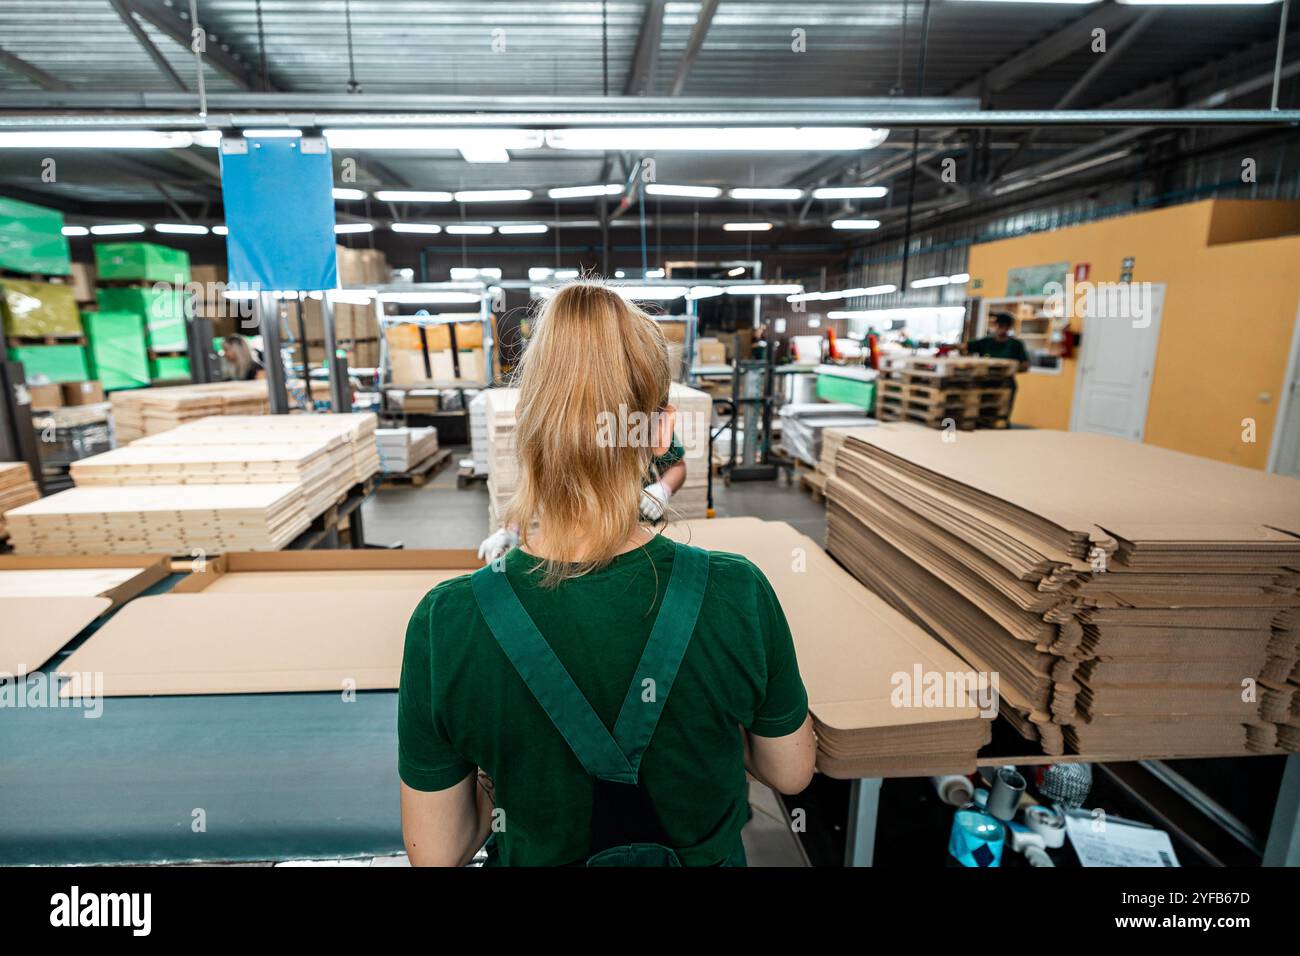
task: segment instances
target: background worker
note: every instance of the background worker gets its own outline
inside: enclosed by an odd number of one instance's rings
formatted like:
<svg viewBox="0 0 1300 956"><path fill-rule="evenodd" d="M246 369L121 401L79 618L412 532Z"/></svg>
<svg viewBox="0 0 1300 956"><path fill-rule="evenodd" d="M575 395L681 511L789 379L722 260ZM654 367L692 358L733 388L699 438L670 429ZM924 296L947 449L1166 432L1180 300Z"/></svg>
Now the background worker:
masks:
<svg viewBox="0 0 1300 956"><path fill-rule="evenodd" d="M262 368L256 360L246 339L242 335L234 334L224 337L222 342L221 357L223 379L229 381L253 380L259 377Z"/></svg>
<svg viewBox="0 0 1300 956"><path fill-rule="evenodd" d="M966 353L975 356L1004 359L1013 359L1018 362L1017 373L1024 373L1030 368L1029 355L1023 342L1010 334L1015 322L1011 313L1001 312L990 313L993 333L972 341L965 346ZM1011 393L1007 413L1008 420L1014 406L1017 390L1016 380L1013 375L1010 380Z"/></svg>
<svg viewBox="0 0 1300 956"><path fill-rule="evenodd" d="M689 866L744 865L741 830L749 815L746 771L784 793L800 792L812 778L816 747L790 631L769 581L747 558L678 545L639 520L646 470L672 443L673 415L663 415L651 438L630 444L597 441L595 422L615 408L650 416L666 409L670 382L667 344L653 319L601 285L579 281L550 297L521 363L517 428L520 482L504 516L509 526L523 529L523 541L497 564L438 585L419 603L408 626L399 694L398 734L403 832L414 865L464 865L492 834L488 861L511 865L564 865L654 858Z"/></svg>

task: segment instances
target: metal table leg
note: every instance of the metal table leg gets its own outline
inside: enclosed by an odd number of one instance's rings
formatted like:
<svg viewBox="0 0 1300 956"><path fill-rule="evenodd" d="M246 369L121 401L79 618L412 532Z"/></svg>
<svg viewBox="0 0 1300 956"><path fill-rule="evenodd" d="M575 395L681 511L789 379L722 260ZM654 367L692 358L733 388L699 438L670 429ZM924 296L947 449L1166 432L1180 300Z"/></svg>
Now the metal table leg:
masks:
<svg viewBox="0 0 1300 956"><path fill-rule="evenodd" d="M852 867L867 867L873 865L874 849L882 778L864 778L852 780L846 835L845 865Z"/></svg>
<svg viewBox="0 0 1300 956"><path fill-rule="evenodd" d="M366 547L363 521L362 516L362 502L350 514L348 518L349 525L350 547L354 549L362 549Z"/></svg>
<svg viewBox="0 0 1300 956"><path fill-rule="evenodd" d="M1291 754L1287 758L1262 862L1264 866L1300 866L1300 754Z"/></svg>

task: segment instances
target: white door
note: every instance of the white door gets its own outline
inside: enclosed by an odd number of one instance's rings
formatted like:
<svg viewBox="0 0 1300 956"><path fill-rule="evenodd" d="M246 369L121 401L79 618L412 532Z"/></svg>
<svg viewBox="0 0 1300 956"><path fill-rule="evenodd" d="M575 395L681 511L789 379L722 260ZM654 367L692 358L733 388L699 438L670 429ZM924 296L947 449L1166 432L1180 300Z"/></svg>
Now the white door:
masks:
<svg viewBox="0 0 1300 956"><path fill-rule="evenodd" d="M1077 370L1070 426L1071 430L1102 433L1139 441L1143 439L1150 390L1156 355L1165 289L1165 284L1151 284L1139 290L1136 286L1130 292L1103 288L1083 315L1082 342ZM1133 308L1126 306L1130 301L1141 305Z"/></svg>
<svg viewBox="0 0 1300 956"><path fill-rule="evenodd" d="M1291 353L1284 389L1280 399L1279 414L1272 441L1269 470L1284 475L1300 478L1300 314L1298 314L1292 341Z"/></svg>

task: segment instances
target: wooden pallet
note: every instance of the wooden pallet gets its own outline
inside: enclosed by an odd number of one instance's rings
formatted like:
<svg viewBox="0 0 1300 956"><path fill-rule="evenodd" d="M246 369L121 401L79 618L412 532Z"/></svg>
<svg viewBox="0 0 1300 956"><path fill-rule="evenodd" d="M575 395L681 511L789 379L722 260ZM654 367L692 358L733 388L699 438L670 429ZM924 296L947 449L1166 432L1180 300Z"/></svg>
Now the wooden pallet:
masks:
<svg viewBox="0 0 1300 956"><path fill-rule="evenodd" d="M936 405L982 405L1009 401L1011 396L1010 386L996 387L938 387L928 384L914 384L887 380L880 383L880 390L883 398L896 398L909 401L921 401Z"/></svg>
<svg viewBox="0 0 1300 956"><path fill-rule="evenodd" d="M1014 359L995 359L972 356L947 356L941 357L907 356L902 358L885 359L884 373L904 372L921 376L960 379L984 377L1009 377L1015 374L1019 365Z"/></svg>
<svg viewBox="0 0 1300 956"><path fill-rule="evenodd" d="M810 471L800 473L800 488L809 493L814 501L821 503L825 501L825 486L828 480L826 475L818 471Z"/></svg>
<svg viewBox="0 0 1300 956"><path fill-rule="evenodd" d="M33 336L6 336L7 345L12 348L23 347L69 345L86 345L86 338L84 334L76 333L77 334Z"/></svg>
<svg viewBox="0 0 1300 956"><path fill-rule="evenodd" d="M452 452L450 448L444 448L437 451L425 459L404 472L396 473L389 473L384 476L381 487L390 487L407 486L422 487L435 477L442 469L450 459Z"/></svg>
<svg viewBox="0 0 1300 956"><path fill-rule="evenodd" d="M457 487L462 489L472 484L479 483L486 483L488 477L487 473L480 474L475 472L472 466L463 466L458 470L457 477Z"/></svg>

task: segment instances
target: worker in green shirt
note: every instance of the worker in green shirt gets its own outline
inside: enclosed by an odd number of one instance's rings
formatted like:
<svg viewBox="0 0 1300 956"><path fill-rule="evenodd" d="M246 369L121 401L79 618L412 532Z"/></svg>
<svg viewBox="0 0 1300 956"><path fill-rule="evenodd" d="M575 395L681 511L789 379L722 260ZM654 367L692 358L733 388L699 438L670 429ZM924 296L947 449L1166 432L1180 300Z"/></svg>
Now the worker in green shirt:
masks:
<svg viewBox="0 0 1300 956"><path fill-rule="evenodd" d="M789 627L766 576L744 557L679 545L639 519L645 477L654 457L671 454L674 417L667 405L670 378L667 346L654 320L598 283L577 281L549 299L521 364L516 434L521 478L504 517L523 539L496 563L434 587L413 611L406 637L398 704L399 767L404 840L413 865L464 865L487 843L489 863L508 865L744 865L741 830L748 816L746 772L784 793L799 792L810 782L817 750ZM659 418L647 441L598 443L592 422L619 406Z"/></svg>
<svg viewBox="0 0 1300 956"><path fill-rule="evenodd" d="M1014 319L1011 314L1004 312L990 313L993 333L972 341L964 347L967 354L984 357L1017 360L1019 374L1028 370L1030 366L1028 351L1021 340L1012 336L1011 332L1014 325ZM1017 392L1017 386L1014 376L1010 380L1011 394L1007 414L1009 420Z"/></svg>

